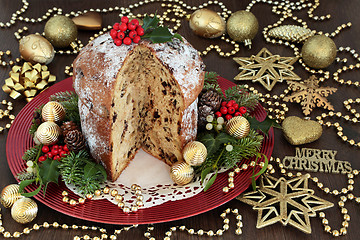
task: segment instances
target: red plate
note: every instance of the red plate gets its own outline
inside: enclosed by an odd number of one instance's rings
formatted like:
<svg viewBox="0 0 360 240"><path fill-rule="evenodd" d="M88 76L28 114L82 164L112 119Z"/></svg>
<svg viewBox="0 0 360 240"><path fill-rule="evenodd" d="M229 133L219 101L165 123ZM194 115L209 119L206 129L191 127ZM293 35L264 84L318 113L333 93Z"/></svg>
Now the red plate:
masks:
<svg viewBox="0 0 360 240"><path fill-rule="evenodd" d="M125 214L115 205L106 200L88 201L84 205L73 207L62 202L62 190L68 190L62 182L59 186L53 184L49 185L44 199L42 192L35 196L34 198L51 208L55 210L70 216L86 220L111 224L142 224L157 223L177 220L196 215L213 209L231 200L247 189L251 182L250 178L253 170L249 169L236 175L234 181L236 188L225 195L222 191L222 188L227 185L227 173L219 174L214 184L206 193L202 192L190 198L176 201L170 201L160 205L144 209L140 209L137 213ZM33 141L28 132L30 127L33 113L35 108L49 101L49 96L60 91L73 91L72 84L72 79L68 78L58 83L41 93L23 108L17 116L8 134L6 149L8 163L14 177L18 173L26 168L22 156L26 150L34 145ZM264 139L261 151L269 158L272 152L274 143L274 136L273 129L271 129L267 138ZM263 120L266 115L265 110L259 104L254 112L254 116L259 120ZM223 90L235 85L235 84L223 78L219 78L219 83ZM36 189L34 185L26 187L26 191L32 191ZM79 197L71 192L68 197L76 199ZM248 163L252 160L249 159L244 162Z"/></svg>

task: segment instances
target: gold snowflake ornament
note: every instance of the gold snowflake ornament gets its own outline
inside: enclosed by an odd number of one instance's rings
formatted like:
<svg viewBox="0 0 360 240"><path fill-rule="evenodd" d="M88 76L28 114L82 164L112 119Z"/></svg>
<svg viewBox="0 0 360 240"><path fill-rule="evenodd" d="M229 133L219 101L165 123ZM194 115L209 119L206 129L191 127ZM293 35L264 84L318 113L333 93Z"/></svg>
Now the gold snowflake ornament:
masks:
<svg viewBox="0 0 360 240"><path fill-rule="evenodd" d="M241 72L233 79L238 80L251 80L254 82L259 82L270 92L277 82L281 82L284 80L300 80L301 78L292 71L294 67L292 66L298 59L298 57L282 57L278 55L273 55L270 51L265 48L263 48L256 56L252 55L251 57L242 57L232 58L240 65L239 69Z"/></svg>
<svg viewBox="0 0 360 240"><path fill-rule="evenodd" d="M297 228L302 231L309 234L311 233L310 217L316 217L316 211L318 211L332 207L333 203L329 202L314 195L314 190L308 188L308 182L309 174L307 174L294 178L291 180L287 180L283 177L278 179L271 176L261 177L260 186L256 191L251 192L240 195L237 199L254 207L252 208L258 211L257 228L261 228L275 223L280 222L285 226L290 225Z"/></svg>
<svg viewBox="0 0 360 240"><path fill-rule="evenodd" d="M321 107L330 110L334 110L334 109L330 102L325 98L329 95L337 91L337 89L332 87L319 87L320 80L315 77L316 76L311 76L310 78L302 82L298 82L290 81L288 82L289 86L293 92L290 96L286 96L283 101L290 102L296 102L301 104L303 111L304 115L309 115L314 107Z"/></svg>

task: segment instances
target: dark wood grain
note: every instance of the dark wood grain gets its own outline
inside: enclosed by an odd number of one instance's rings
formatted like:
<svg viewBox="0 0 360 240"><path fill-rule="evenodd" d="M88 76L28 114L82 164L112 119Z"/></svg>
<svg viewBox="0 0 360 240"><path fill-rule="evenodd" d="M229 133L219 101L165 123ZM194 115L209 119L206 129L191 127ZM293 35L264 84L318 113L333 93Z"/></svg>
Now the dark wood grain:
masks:
<svg viewBox="0 0 360 240"><path fill-rule="evenodd" d="M212 211L190 218L168 223L156 224L153 234L157 239L162 239L167 231L171 226L184 225L195 229L214 230L222 227L222 221L219 216L225 208L238 208L243 217L244 228L242 237L234 234L235 226L233 217L231 217L230 230L217 239L329 239L330 235L324 232L319 218L311 218L312 234L307 235L292 227L283 227L280 223L261 229L256 229L256 223L257 213L249 206L234 200ZM360 50L360 43L358 39L360 35L360 6L357 0L340 1L336 0L322 0L319 8L314 13L319 15L331 13L332 19L320 23L307 19L305 11L300 11L299 16L306 20L310 28L330 32L336 29L338 25L351 21L353 25L350 29L346 29L334 39L338 46L348 46L356 50ZM90 0L86 1L68 0L59 1L51 0L46 1L34 0L30 3L29 9L23 17L38 17L44 14L48 8L61 7L64 13L92 8L102 8L118 5L123 6L137 2L132 0L116 1L112 0L104 1ZM278 17L271 13L271 6L261 3L254 6L252 12L257 16L261 29L253 41L253 45L251 51L241 45L241 51L236 56L249 56L266 47L274 54L279 54L283 56L292 56L293 54L290 48L269 44L264 41L261 31L267 25L276 22ZM337 159L350 161L354 169L360 169L360 155L359 148L352 147L340 141L333 129L324 128L323 136L316 142L304 146L313 148L338 150ZM57 221L61 223L83 225L94 225L104 227L110 232L122 226L105 225L89 222L69 217L59 213L39 203L39 213L34 223L51 222ZM222 76L230 80L238 73L238 66L231 58L225 59L218 56L214 51L203 58L208 70L217 72ZM341 86L331 79L322 84L337 87L338 91L329 98L336 111L347 112L341 103L346 99L359 97L359 89L353 86ZM71 239L76 235L83 235L85 232L56 229L33 232L24 239ZM14 57L19 55L17 42L13 35L14 31L25 24L18 22L9 29L0 29L0 50L11 50ZM5 155L6 132L0 136L0 189L15 181L8 167ZM347 235L341 239L358 239L360 232L358 225L360 218L360 208L354 202L346 203L351 219ZM310 187L315 189L316 194L334 203L335 207L325 211L332 227L337 229L341 228L342 216L337 205L338 198L324 194L311 184ZM198 50L202 50L209 44L219 44L226 49L226 44L216 40L209 40L198 37L193 34L184 20L179 33L186 37ZM280 130L276 130L273 156L282 158L287 155L295 155L295 148L285 140ZM49 65L52 74L56 74L58 81L65 79L64 67L72 62L75 56L56 56L54 61ZM0 0L0 21L7 21L15 11L21 7L21 0ZM316 174L327 187L340 189L346 186L346 177L342 175L324 174ZM11 218L9 210L2 210L3 224L10 232L22 230L23 226L14 222ZM117 239L144 239L143 234L147 226L139 226L138 228L120 235ZM244 9L250 0L223 0L228 9L235 11ZM141 13L148 12L162 11L159 3L154 3L136 10ZM359 126L346 124L344 128L347 133L354 135L356 140L360 141L359 132ZM42 32L45 23L27 24L29 28L29 33ZM104 14L104 24L111 24L118 20L118 13ZM289 104L290 110L289 115L303 116L298 104ZM311 76L296 62L295 71L301 78L305 79ZM177 232L173 234L172 239L198 239L198 237ZM353 71L343 75L345 79L359 80L360 71ZM18 113L25 104L25 100L16 100L14 104L14 112ZM0 70L1 86L8 75L9 66ZM272 93L281 93L286 87L285 82L276 85ZM90 36L91 32L85 32L81 31L78 36L84 41ZM333 64L328 68L332 72L339 68L341 64ZM186 3L196 6L203 2L193 0ZM263 92L265 91L259 84L248 83ZM0 98L10 100L7 94L1 91ZM315 110L311 116L313 117L320 114L322 110ZM355 185L354 195L359 195L359 187ZM348 55L342 55L352 59ZM285 22L291 24L294 22Z"/></svg>

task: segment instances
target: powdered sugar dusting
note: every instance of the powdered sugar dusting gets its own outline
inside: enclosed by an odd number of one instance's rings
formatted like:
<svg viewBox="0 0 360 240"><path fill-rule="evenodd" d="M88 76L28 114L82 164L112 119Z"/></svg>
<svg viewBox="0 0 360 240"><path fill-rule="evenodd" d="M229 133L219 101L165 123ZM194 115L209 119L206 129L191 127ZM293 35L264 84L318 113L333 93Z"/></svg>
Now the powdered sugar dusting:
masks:
<svg viewBox="0 0 360 240"><path fill-rule="evenodd" d="M198 109L197 107L198 103L198 99L196 99L193 103L184 110L182 120L182 122L181 129L182 127L181 136L184 140L185 138L184 144L185 144L196 139L197 131L197 125Z"/></svg>

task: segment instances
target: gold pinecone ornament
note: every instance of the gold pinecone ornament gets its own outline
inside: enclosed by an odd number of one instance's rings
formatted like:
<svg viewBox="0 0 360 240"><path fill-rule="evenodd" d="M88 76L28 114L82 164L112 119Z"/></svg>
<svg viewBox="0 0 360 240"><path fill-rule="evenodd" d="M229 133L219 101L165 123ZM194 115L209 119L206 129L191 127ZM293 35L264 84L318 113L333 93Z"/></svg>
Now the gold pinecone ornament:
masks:
<svg viewBox="0 0 360 240"><path fill-rule="evenodd" d="M19 223L24 224L28 223L35 219L37 215L38 209L38 207L35 201L29 198L25 197L20 199L15 202L11 209L11 215L14 220Z"/></svg>
<svg viewBox="0 0 360 240"><path fill-rule="evenodd" d="M196 141L192 141L192 142L187 143L183 150L183 157L186 163L187 163L191 166L200 166L205 160L207 156L207 150L204 144L200 142Z"/></svg>
<svg viewBox="0 0 360 240"><path fill-rule="evenodd" d="M3 189L1 193L1 203L5 208L9 208L18 200L23 197L19 192L19 185L17 184L11 184L3 188Z"/></svg>
<svg viewBox="0 0 360 240"><path fill-rule="evenodd" d="M310 37L314 35L314 34L310 29L294 25L283 25L269 30L268 35L275 38L287 41L295 42L299 43L304 41Z"/></svg>
<svg viewBox="0 0 360 240"><path fill-rule="evenodd" d="M78 152L83 149L85 149L86 145L85 139L81 131L77 130L71 130L73 131L69 131L66 135L64 141L70 151L77 152Z"/></svg>
<svg viewBox="0 0 360 240"><path fill-rule="evenodd" d="M241 116L236 116L227 121L226 128L226 129L229 134L234 137L238 139L241 139L247 136L249 136L248 135L250 131L250 124L247 119Z"/></svg>
<svg viewBox="0 0 360 240"><path fill-rule="evenodd" d="M195 175L195 173L194 168L189 165L188 163L184 162L177 162L171 166L170 172L170 176L171 178L176 184L181 185L185 185L191 182L193 179Z"/></svg>

